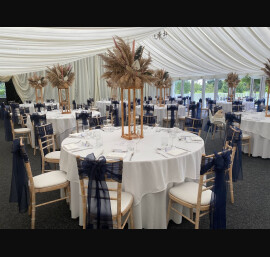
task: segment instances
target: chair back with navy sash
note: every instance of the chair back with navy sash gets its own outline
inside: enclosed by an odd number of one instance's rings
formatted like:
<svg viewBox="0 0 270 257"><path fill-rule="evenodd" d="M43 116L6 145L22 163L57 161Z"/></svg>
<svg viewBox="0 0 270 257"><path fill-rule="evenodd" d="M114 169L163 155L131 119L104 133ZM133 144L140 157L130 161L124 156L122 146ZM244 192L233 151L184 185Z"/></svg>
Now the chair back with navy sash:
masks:
<svg viewBox="0 0 270 257"><path fill-rule="evenodd" d="M83 209L83 229L113 229L111 228L123 229L129 218L130 220L131 228L133 228L133 224L132 207L133 199L132 195L128 194L129 198L126 209L122 210L121 202L122 194L127 194L122 191L122 183L123 163L123 159L115 160L106 160L105 156L100 156L97 160L93 153L83 158L79 156L76 157L79 176ZM123 224L122 221L122 215L126 215Z"/></svg>
<svg viewBox="0 0 270 257"><path fill-rule="evenodd" d="M200 136L202 128L203 120L204 119L194 119L196 118L185 117L184 130L190 132L194 134L198 134L196 135Z"/></svg>
<svg viewBox="0 0 270 257"><path fill-rule="evenodd" d="M83 131L88 128L89 130L89 121L90 113L86 112L87 111L83 111L80 113L75 112L77 113L75 113L76 121L76 125L77 133L81 132L80 131L80 126L82 126L82 131Z"/></svg>
<svg viewBox="0 0 270 257"><path fill-rule="evenodd" d="M5 140L7 141L11 141L13 140L12 125L11 115L9 111L5 110L4 113L4 120L5 136Z"/></svg>
<svg viewBox="0 0 270 257"><path fill-rule="evenodd" d="M45 103L41 104L43 103L38 103L34 104L35 113L36 112L42 112L40 111L45 109Z"/></svg>

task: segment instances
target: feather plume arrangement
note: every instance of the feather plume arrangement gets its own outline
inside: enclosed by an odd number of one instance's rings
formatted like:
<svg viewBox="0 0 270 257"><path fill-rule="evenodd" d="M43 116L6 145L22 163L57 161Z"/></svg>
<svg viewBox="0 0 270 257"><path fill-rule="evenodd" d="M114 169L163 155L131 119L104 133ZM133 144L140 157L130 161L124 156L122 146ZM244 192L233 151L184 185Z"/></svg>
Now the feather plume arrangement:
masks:
<svg viewBox="0 0 270 257"><path fill-rule="evenodd" d="M232 72L227 75L227 79L224 80L229 84L235 85L233 86L236 87L240 81L237 74Z"/></svg>
<svg viewBox="0 0 270 257"><path fill-rule="evenodd" d="M148 68L152 60L150 56L147 58L142 58L144 47L140 46L135 50L135 41L133 41L132 47L127 43L120 37L116 36L117 37L113 38L115 46L112 50L108 50L106 54L98 54L106 64L102 66L106 69L102 77L106 79L111 79L118 87L125 88L143 88L145 82L146 83L151 84L155 82L156 79L153 75L155 71Z"/></svg>
<svg viewBox="0 0 270 257"><path fill-rule="evenodd" d="M262 63L266 66L260 70L263 70L265 72L266 76L267 76L266 81L268 84L269 86L270 84L270 59L267 58L268 63Z"/></svg>
<svg viewBox="0 0 270 257"><path fill-rule="evenodd" d="M39 76L34 73L34 75L32 77L28 78L29 83L31 87L36 88L41 88L46 86L48 82L44 77L40 76Z"/></svg>
<svg viewBox="0 0 270 257"><path fill-rule="evenodd" d="M49 69L45 72L47 73L46 77L51 83L53 87L62 88L67 88L72 85L73 82L75 78L75 74L76 73L72 72L72 67L71 65L65 66L60 66L59 63L56 67L55 64L52 68L46 67Z"/></svg>
<svg viewBox="0 0 270 257"><path fill-rule="evenodd" d="M162 69L158 69L156 70L154 75L157 79L154 85L159 88L162 88L171 87L172 83L172 78L170 77L168 72Z"/></svg>
<svg viewBox="0 0 270 257"><path fill-rule="evenodd" d="M108 79L107 81L106 79L107 85L108 87L113 88L117 88L117 84L115 83L110 79Z"/></svg>

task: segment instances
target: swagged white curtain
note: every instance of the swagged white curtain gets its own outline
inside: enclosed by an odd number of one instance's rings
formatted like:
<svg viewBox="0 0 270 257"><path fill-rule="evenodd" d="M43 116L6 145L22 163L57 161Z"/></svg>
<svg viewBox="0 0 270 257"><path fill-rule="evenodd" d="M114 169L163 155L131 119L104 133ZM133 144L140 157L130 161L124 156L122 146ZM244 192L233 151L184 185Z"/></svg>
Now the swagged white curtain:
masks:
<svg viewBox="0 0 270 257"><path fill-rule="evenodd" d="M44 27L0 27L0 76L9 76L19 74L45 70L47 66L51 66L58 63L63 64L69 63L80 59L106 52L110 48L114 46L112 37L116 35L131 43L133 40L140 41L161 29L160 27L79 27L66 27L62 28L52 27L48 28Z"/></svg>
<svg viewBox="0 0 270 257"><path fill-rule="evenodd" d="M163 68L170 73L171 76L179 79L190 80L196 80L202 78L208 79L219 78L224 78L229 72L235 72L240 75L261 75L265 74L261 70L264 66L264 64L270 56L270 28L266 27L165 27L168 35L164 40L156 40L152 35L139 43L145 46L145 54L149 51L153 60L152 64L153 68Z"/></svg>

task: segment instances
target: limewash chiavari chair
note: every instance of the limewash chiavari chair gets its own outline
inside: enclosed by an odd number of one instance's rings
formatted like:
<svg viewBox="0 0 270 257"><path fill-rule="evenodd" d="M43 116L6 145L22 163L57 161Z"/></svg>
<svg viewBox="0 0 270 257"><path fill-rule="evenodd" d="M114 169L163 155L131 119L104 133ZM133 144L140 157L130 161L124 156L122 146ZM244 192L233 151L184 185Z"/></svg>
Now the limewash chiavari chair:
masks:
<svg viewBox="0 0 270 257"><path fill-rule="evenodd" d="M124 228L128 220L130 221L130 226L132 230L134 228L133 217L133 207L132 209L133 201L133 197L130 193L122 191L122 180L118 181L112 178L105 175L105 181L107 185L109 193L111 209L112 219L114 223L112 228L120 229ZM80 186L82 202L83 210L83 229L86 229L87 201L88 193L88 186L89 178L86 176L80 176ZM78 170L81 166L81 162L85 160L85 158L76 155ZM111 160L107 159L105 163L123 163L123 160L121 158L118 160ZM123 171L123 165L121 165L122 169ZM122 222L122 218L125 220Z"/></svg>
<svg viewBox="0 0 270 257"><path fill-rule="evenodd" d="M29 181L30 202L29 209L29 215L31 215L31 229L35 229L35 224L36 208L42 206L53 203L63 200L68 200L68 203L70 203L70 182L67 180L65 171L56 170L46 173L41 174L34 176L32 174L31 166L21 138L20 139L20 148L24 156L24 162ZM53 191L64 189L65 196L54 200L45 202L37 205L36 202L36 197L37 193L41 193Z"/></svg>
<svg viewBox="0 0 270 257"><path fill-rule="evenodd" d="M171 210L177 213L186 219L190 222L195 225L195 229L199 229L199 224L200 218L210 212L210 206L212 191L215 181L215 176L214 165L212 165L206 172L200 175L199 179L199 183L191 181L189 182L184 182L177 186L173 187L169 190L169 202L167 212L167 223L168 225ZM188 217L178 210L174 208L174 204L179 204L190 209L190 217ZM214 154L208 155L203 154L201 161L201 167L202 167L216 156ZM227 145L227 149L223 151L230 151L230 158L232 154L232 147L228 146ZM196 211L195 221L193 215L193 209L197 210ZM222 152L219 152L218 155L222 155ZM225 172L228 172L228 168Z"/></svg>
<svg viewBox="0 0 270 257"><path fill-rule="evenodd" d="M46 171L52 171L50 170L45 170L45 165L46 163L50 163L59 164L60 160L60 155L61 151L56 151L55 146L55 141L52 124L48 123L40 126L37 126L37 131L39 147L41 152L42 162L42 174Z"/></svg>
<svg viewBox="0 0 270 257"><path fill-rule="evenodd" d="M13 139L21 137L25 139L28 139L31 146L31 129L27 128L28 127L23 128L19 128L15 129L14 126L14 124L12 118L12 113L9 113L10 118L11 132L12 130Z"/></svg>
<svg viewBox="0 0 270 257"><path fill-rule="evenodd" d="M203 122L203 119L198 119L187 117L185 117L184 128L184 130L190 132L199 136L201 135L202 126Z"/></svg>

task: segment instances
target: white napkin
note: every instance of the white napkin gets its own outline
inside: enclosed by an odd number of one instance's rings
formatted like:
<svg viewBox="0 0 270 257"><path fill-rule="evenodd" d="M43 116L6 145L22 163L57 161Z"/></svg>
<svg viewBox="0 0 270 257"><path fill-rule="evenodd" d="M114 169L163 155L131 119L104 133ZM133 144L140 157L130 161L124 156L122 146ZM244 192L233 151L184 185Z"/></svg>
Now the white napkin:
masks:
<svg viewBox="0 0 270 257"><path fill-rule="evenodd" d="M173 149L167 152L166 153L173 156L176 156L186 153L186 151L181 149Z"/></svg>
<svg viewBox="0 0 270 257"><path fill-rule="evenodd" d="M106 157L106 158L115 159L123 158L124 159L126 155L126 153L115 152L111 152L107 154Z"/></svg>
<svg viewBox="0 0 270 257"><path fill-rule="evenodd" d="M72 143L68 144L63 146L68 150L72 150L78 148L80 148L80 146L76 144Z"/></svg>
<svg viewBox="0 0 270 257"><path fill-rule="evenodd" d="M69 137L76 137L74 138L79 137L81 136L81 133L72 133L74 134L70 134Z"/></svg>
<svg viewBox="0 0 270 257"><path fill-rule="evenodd" d="M128 151L127 146L128 145L116 145L113 149L112 151L115 152L127 152Z"/></svg>
<svg viewBox="0 0 270 257"><path fill-rule="evenodd" d="M200 137L196 136L194 137L190 137L192 141L202 141L202 139Z"/></svg>

